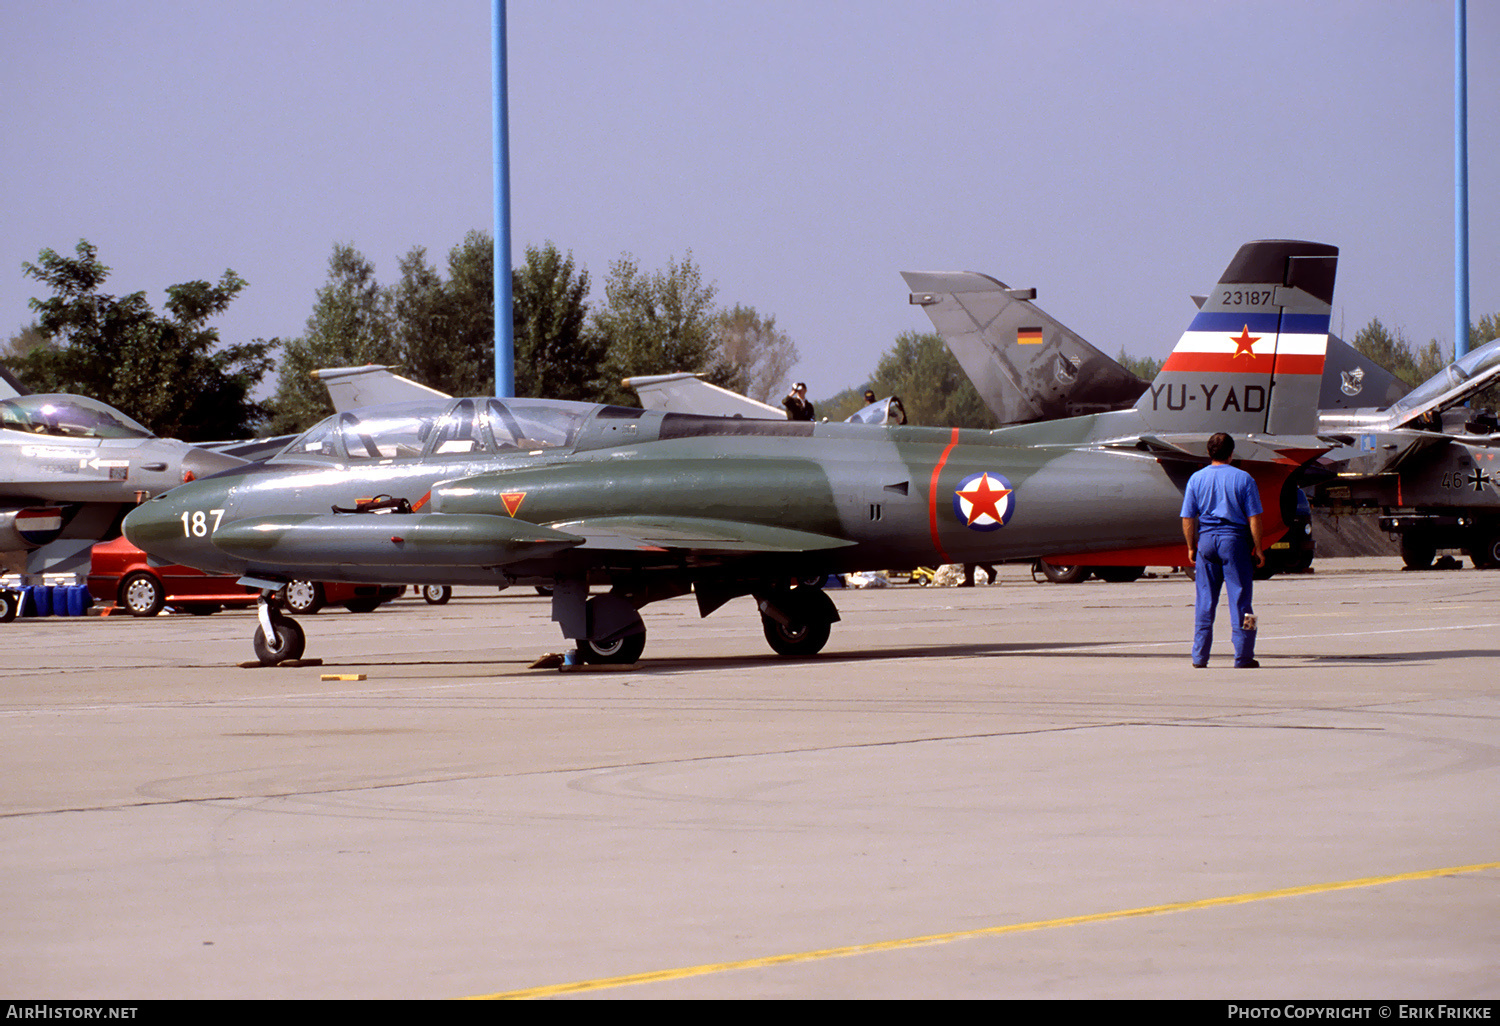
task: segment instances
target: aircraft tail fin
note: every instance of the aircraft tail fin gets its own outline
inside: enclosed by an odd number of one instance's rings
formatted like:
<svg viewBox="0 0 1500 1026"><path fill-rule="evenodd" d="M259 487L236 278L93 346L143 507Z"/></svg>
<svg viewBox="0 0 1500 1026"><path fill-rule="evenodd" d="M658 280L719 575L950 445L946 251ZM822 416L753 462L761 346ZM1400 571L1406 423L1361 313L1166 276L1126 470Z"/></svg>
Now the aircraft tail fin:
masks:
<svg viewBox="0 0 1500 1026"><path fill-rule="evenodd" d="M901 272L911 292L910 303L921 305L1000 424L1031 422L1129 408L1145 390L1147 384L1033 304L1035 289L1012 289L996 279L973 272Z"/></svg>
<svg viewBox="0 0 1500 1026"><path fill-rule="evenodd" d="M312 376L325 384L336 411L343 412L365 406L439 398L450 398L445 394L393 373L394 367L373 365L321 369L312 371Z"/></svg>
<svg viewBox="0 0 1500 1026"><path fill-rule="evenodd" d="M1334 246L1294 240L1264 240L1242 245L1136 407L1152 431L1167 434L1221 431L1239 435L1281 434L1314 435L1317 427L1338 251Z"/></svg>

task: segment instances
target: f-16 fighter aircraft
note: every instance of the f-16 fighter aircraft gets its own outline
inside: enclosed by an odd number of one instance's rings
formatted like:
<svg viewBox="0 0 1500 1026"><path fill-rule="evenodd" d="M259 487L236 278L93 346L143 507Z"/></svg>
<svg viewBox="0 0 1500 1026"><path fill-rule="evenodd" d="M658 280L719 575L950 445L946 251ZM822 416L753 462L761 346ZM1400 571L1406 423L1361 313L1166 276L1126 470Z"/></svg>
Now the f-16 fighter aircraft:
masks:
<svg viewBox="0 0 1500 1026"><path fill-rule="evenodd" d="M254 650L265 664L301 657L303 630L274 605L274 591L291 578L426 584L546 583L554 587L552 616L586 661L634 663L647 636L639 610L653 601L693 591L703 616L741 595L757 601L767 642L781 655L808 656L822 649L839 614L826 593L796 582L823 574L888 566L1030 558L1076 548L1093 563L1182 563L1180 502L1187 477L1206 461L1205 441L1216 430L1235 432L1242 466L1257 478L1271 512L1286 476L1327 447L1312 437L1333 280L1316 269L1337 251L1312 243L1275 241L1244 246L1149 391L1134 409L988 431L724 418L539 400L471 398L408 404L334 415L308 431L271 460L187 484L133 511L125 520L126 537L158 558L230 574L264 590ZM1267 543L1285 528L1268 512ZM608 584L609 592L589 597L589 584Z"/></svg>
<svg viewBox="0 0 1500 1026"><path fill-rule="evenodd" d="M124 509L186 481L245 464L241 459L153 435L148 429L108 405L82 396L66 394L17 395L0 401L0 551L28 551L28 574L69 570L87 562L89 546L110 534Z"/></svg>

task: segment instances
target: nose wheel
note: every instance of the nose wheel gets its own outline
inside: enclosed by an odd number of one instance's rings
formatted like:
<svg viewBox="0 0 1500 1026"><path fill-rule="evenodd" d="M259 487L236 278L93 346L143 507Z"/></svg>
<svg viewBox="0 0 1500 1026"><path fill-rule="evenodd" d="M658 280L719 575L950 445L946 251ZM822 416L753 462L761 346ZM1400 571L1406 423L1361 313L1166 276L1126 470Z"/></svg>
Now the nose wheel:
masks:
<svg viewBox="0 0 1500 1026"><path fill-rule="evenodd" d="M262 666L272 666L288 661L300 659L304 653L306 641L303 629L294 619L284 615L276 604L274 594L263 593L258 603L257 610L259 622L252 641L256 657Z"/></svg>

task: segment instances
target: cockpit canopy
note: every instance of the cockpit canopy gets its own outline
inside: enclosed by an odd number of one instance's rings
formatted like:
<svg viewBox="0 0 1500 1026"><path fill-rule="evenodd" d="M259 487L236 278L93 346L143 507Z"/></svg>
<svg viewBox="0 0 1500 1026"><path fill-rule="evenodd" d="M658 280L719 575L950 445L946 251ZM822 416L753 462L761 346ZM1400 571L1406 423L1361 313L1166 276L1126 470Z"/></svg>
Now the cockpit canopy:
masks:
<svg viewBox="0 0 1500 1026"><path fill-rule="evenodd" d="M0 401L0 429L54 437L105 439L147 439L155 437L150 430L106 404L82 396L67 394L41 394L16 397Z"/></svg>
<svg viewBox="0 0 1500 1026"><path fill-rule="evenodd" d="M1495 340L1475 349L1459 360L1449 365L1397 401L1390 409L1399 414L1414 412L1452 392L1456 393L1443 405L1450 406L1462 401L1483 386L1483 382L1495 376L1500 364L1500 340ZM1460 388L1468 382L1473 382L1473 389Z"/></svg>
<svg viewBox="0 0 1500 1026"><path fill-rule="evenodd" d="M276 462L321 458L355 462L447 455L529 453L572 448L581 424L598 408L590 404L522 399L468 398L455 400L443 399L370 407L333 415L298 437L272 459Z"/></svg>

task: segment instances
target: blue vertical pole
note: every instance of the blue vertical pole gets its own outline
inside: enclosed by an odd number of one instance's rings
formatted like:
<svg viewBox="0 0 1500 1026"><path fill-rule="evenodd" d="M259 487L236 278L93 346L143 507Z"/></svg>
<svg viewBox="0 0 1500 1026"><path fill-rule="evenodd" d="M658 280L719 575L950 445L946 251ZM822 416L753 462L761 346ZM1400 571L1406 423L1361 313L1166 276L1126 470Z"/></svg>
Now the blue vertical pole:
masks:
<svg viewBox="0 0 1500 1026"><path fill-rule="evenodd" d="M1455 271L1454 360L1467 354L1469 346L1469 279L1466 78L1466 0L1455 0Z"/></svg>
<svg viewBox="0 0 1500 1026"><path fill-rule="evenodd" d="M495 395L509 398L515 393L514 378L509 181L508 162L508 102L507 98L505 0L492 0L493 50L493 107L494 111L493 166L495 272L494 297L495 321L494 337Z"/></svg>

